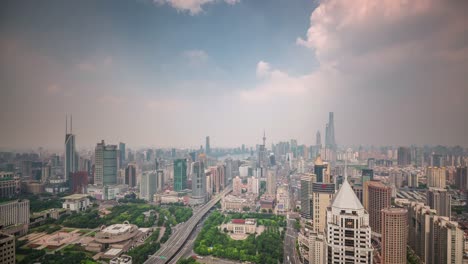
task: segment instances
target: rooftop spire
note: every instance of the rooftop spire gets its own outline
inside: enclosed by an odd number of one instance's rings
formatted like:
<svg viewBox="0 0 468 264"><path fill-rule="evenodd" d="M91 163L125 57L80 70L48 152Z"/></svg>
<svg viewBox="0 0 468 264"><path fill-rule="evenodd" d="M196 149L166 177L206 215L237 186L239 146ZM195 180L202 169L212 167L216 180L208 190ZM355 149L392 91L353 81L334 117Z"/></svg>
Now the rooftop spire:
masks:
<svg viewBox="0 0 468 264"><path fill-rule="evenodd" d="M70 125L70 134L74 133L72 131L72 116L71 114Z"/></svg>
<svg viewBox="0 0 468 264"><path fill-rule="evenodd" d="M67 136L68 132L68 118L66 114L66 133L65 133Z"/></svg>
<svg viewBox="0 0 468 264"><path fill-rule="evenodd" d="M265 147L266 141L266 137L265 130L264 128L263 140L263 144Z"/></svg>

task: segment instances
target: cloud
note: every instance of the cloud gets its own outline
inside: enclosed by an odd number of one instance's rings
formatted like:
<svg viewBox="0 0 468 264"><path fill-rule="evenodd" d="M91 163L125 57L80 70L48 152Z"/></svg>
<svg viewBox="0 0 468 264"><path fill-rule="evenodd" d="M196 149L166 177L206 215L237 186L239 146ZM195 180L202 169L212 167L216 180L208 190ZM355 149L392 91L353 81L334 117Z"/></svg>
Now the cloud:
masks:
<svg viewBox="0 0 468 264"><path fill-rule="evenodd" d="M178 99L153 99L151 100L147 100L146 105L147 108L152 111L156 111L158 112L165 111L169 112L174 111L180 111L180 110L188 105L188 102Z"/></svg>
<svg viewBox="0 0 468 264"><path fill-rule="evenodd" d="M97 98L97 102L100 104L105 104L113 106L116 106L121 105L127 101L127 100L125 97L112 95L104 95Z"/></svg>
<svg viewBox="0 0 468 264"><path fill-rule="evenodd" d="M261 81L258 85L240 92L240 98L245 102L264 103L278 107L278 102L286 102L283 106L310 109L311 102L319 104L322 111L335 111L341 119L340 125L347 128L346 133L336 135L343 142L352 142L384 144L397 144L458 142L467 145L462 132L468 130L467 122L453 122L453 120L463 120L468 116L466 78L468 74L468 17L464 14L468 8L468 1L419 0L407 1L383 0L322 0L310 17L310 25L305 38L298 37L295 43L314 53L319 65L307 74L295 77L280 69L273 69L268 63L261 61L257 64L256 75ZM365 123L373 119L372 126L368 126L363 133L363 127L356 127L355 123ZM405 128L405 135L401 134L400 128ZM306 98L301 105L298 100ZM446 135L449 126L451 135Z"/></svg>
<svg viewBox="0 0 468 264"><path fill-rule="evenodd" d="M160 4L167 4L181 12L188 12L192 15L196 15L204 11L202 7L207 4L218 2L220 2L221 1L213 0L154 0L155 3ZM232 5L236 4L240 2L240 0L224 0L223 2L228 3L226 4Z"/></svg>
<svg viewBox="0 0 468 264"><path fill-rule="evenodd" d="M193 65L197 65L202 64L208 61L209 57L207 53L205 51L201 50L188 50L183 52L183 56L188 59L190 64Z"/></svg>

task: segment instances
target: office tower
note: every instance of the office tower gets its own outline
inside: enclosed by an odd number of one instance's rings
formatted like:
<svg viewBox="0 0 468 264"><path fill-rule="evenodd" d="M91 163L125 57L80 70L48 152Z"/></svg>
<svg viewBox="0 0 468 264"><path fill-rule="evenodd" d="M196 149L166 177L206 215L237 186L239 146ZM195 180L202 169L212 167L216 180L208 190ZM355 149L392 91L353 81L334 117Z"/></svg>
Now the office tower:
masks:
<svg viewBox="0 0 468 264"><path fill-rule="evenodd" d="M126 157L126 147L125 143L120 142L119 145L119 165L121 168L125 165L124 164Z"/></svg>
<svg viewBox="0 0 468 264"><path fill-rule="evenodd" d="M266 142L266 137L265 132L264 130L263 140L263 144L261 145L259 145L258 154L258 167L265 168L267 167L267 162L268 164L267 158Z"/></svg>
<svg viewBox="0 0 468 264"><path fill-rule="evenodd" d="M407 186L411 188L418 188L419 184L419 178L418 174L413 172L410 172L406 174L407 180L406 178L407 184Z"/></svg>
<svg viewBox="0 0 468 264"><path fill-rule="evenodd" d="M449 218L450 220L451 214L451 195L446 189L436 188L430 188L428 189L426 199L427 197L427 204L431 209L435 209L438 215L441 216L445 216Z"/></svg>
<svg viewBox="0 0 468 264"><path fill-rule="evenodd" d="M178 192L187 189L187 160L185 159L177 159L175 160L174 161L174 191Z"/></svg>
<svg viewBox="0 0 468 264"><path fill-rule="evenodd" d="M52 167L48 164L47 164L42 167L41 177L41 181L42 183L46 183L49 179L51 177Z"/></svg>
<svg viewBox="0 0 468 264"><path fill-rule="evenodd" d="M225 166L223 165L217 165L216 168L217 181L215 181L215 187L218 193L219 192L220 192L226 188L227 184L225 172Z"/></svg>
<svg viewBox="0 0 468 264"><path fill-rule="evenodd" d="M71 189L72 193L85 194L87 193L88 179L88 173L85 171L78 171L71 174Z"/></svg>
<svg viewBox="0 0 468 264"><path fill-rule="evenodd" d="M467 190L468 188L468 181L467 166L462 167L460 166L456 168L455 183L456 186L458 190L463 191Z"/></svg>
<svg viewBox="0 0 468 264"><path fill-rule="evenodd" d="M444 167L441 168L437 167L428 167L426 172L427 180L427 187L444 188L442 189L446 188L446 168Z"/></svg>
<svg viewBox="0 0 468 264"><path fill-rule="evenodd" d="M64 167L64 174L65 180L70 181L71 177L71 173L72 173L76 171L78 166L77 161L76 151L75 144L75 136L72 132L72 116L70 119L70 133L68 133L68 121L66 117L66 127L65 146Z"/></svg>
<svg viewBox="0 0 468 264"><path fill-rule="evenodd" d="M334 114L333 112L329 112L329 121L326 126L326 132L325 145L326 147L331 149L334 150L336 149L335 134L334 121Z"/></svg>
<svg viewBox="0 0 468 264"><path fill-rule="evenodd" d="M267 194L275 196L276 194L276 189L277 185L276 180L276 172L274 171L268 171L266 172L267 176L267 183L266 181Z"/></svg>
<svg viewBox="0 0 468 264"><path fill-rule="evenodd" d="M403 167L405 167L411 165L411 149L407 147L400 147L398 148L397 157L397 162L398 166Z"/></svg>
<svg viewBox="0 0 468 264"><path fill-rule="evenodd" d="M226 167L225 171L226 175L226 179L229 184L232 180L233 176L233 160L230 158L229 158L225 160Z"/></svg>
<svg viewBox="0 0 468 264"><path fill-rule="evenodd" d="M157 172L155 171L148 171L143 173L141 177L140 188L140 198L149 201L154 201L154 196L157 192L158 186Z"/></svg>
<svg viewBox="0 0 468 264"><path fill-rule="evenodd" d="M367 161L367 165L369 169L373 170L375 166L375 159L373 158L369 158Z"/></svg>
<svg viewBox="0 0 468 264"><path fill-rule="evenodd" d="M15 264L16 260L15 259L15 238L13 235L9 235L4 233L0 233L0 253L1 251L0 258L0 263L7 264Z"/></svg>
<svg viewBox="0 0 468 264"><path fill-rule="evenodd" d="M316 176L316 181L319 182L328 182L326 181L325 180L326 176L326 172L328 165L323 162L320 155L318 155L314 163L314 173Z"/></svg>
<svg viewBox="0 0 468 264"><path fill-rule="evenodd" d="M16 234L23 235L27 234L28 230L30 214L30 204L29 200L15 200L7 202L0 203L0 221L2 228L2 232L9 234Z"/></svg>
<svg viewBox="0 0 468 264"><path fill-rule="evenodd" d="M333 200L332 205L327 210L326 237L325 235L326 243L325 263L334 264L363 263L373 264L373 250L371 242L371 229L369 225L369 216L360 202L354 193L346 177L345 178L343 184Z"/></svg>
<svg viewBox="0 0 468 264"><path fill-rule="evenodd" d="M164 191L165 184L164 171L162 170L158 170L156 171L157 177L157 182L156 186L157 186L156 192L160 192Z"/></svg>
<svg viewBox="0 0 468 264"><path fill-rule="evenodd" d="M195 205L198 204L202 204L206 202L206 179L204 162L202 161L196 161L198 162L194 162L193 166L192 183L192 195L190 201L190 203Z"/></svg>
<svg viewBox="0 0 468 264"><path fill-rule="evenodd" d="M259 179L256 177L254 176L247 178L248 182L248 192L254 194L259 194L259 190L260 186Z"/></svg>
<svg viewBox="0 0 468 264"><path fill-rule="evenodd" d="M242 179L238 176L236 176L233 180L233 195L239 196L242 192Z"/></svg>
<svg viewBox="0 0 468 264"><path fill-rule="evenodd" d="M307 219L311 219L313 210L312 201L312 189L313 185L312 184L316 181L316 177L315 174L304 174L301 178L301 216Z"/></svg>
<svg viewBox="0 0 468 264"><path fill-rule="evenodd" d="M95 149L95 174L94 185L112 185L117 184L118 164L118 153L116 145L105 145L104 139L100 142L102 143L98 143Z"/></svg>
<svg viewBox="0 0 468 264"><path fill-rule="evenodd" d="M406 209L402 208L386 208L381 211L382 227L381 225L382 235L382 264L406 264L407 262L408 217L408 213Z"/></svg>
<svg viewBox="0 0 468 264"><path fill-rule="evenodd" d="M332 183L312 183L312 205L313 209L312 213L313 225L313 232L320 233L324 233L325 226L326 222L326 215L327 207L329 207L333 198L335 191L335 185Z"/></svg>
<svg viewBox="0 0 468 264"><path fill-rule="evenodd" d="M381 182L377 181L370 181L367 186L368 190L368 211L370 218L370 226L375 233L381 234L381 210L387 208L391 207L391 197L392 191L391 187L385 185Z"/></svg>
<svg viewBox="0 0 468 264"><path fill-rule="evenodd" d="M321 136L320 131L317 131L316 136L316 146L319 148L321 148L322 145L321 140Z"/></svg>
<svg viewBox="0 0 468 264"><path fill-rule="evenodd" d="M205 146L206 154L211 154L210 139L210 138L208 135L206 138L206 142Z"/></svg>
<svg viewBox="0 0 468 264"><path fill-rule="evenodd" d="M136 186L136 164L132 163L131 163L129 164L128 164L125 170L125 177L124 184L126 184L130 187L132 188Z"/></svg>

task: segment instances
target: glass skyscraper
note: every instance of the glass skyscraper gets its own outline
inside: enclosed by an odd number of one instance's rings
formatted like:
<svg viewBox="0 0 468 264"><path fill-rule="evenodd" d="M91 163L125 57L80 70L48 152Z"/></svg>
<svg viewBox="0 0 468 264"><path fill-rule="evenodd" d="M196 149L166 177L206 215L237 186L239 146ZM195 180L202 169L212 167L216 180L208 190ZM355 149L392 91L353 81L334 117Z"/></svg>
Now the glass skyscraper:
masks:
<svg viewBox="0 0 468 264"><path fill-rule="evenodd" d="M185 189L187 189L187 163L186 159L176 159L174 162L174 191L181 191Z"/></svg>

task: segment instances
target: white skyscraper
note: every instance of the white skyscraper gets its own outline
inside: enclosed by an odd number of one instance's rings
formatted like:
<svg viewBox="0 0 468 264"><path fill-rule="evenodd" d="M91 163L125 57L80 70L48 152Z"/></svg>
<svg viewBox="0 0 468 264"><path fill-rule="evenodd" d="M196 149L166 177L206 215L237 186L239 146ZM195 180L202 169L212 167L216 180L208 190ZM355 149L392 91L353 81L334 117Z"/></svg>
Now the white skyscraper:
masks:
<svg viewBox="0 0 468 264"><path fill-rule="evenodd" d="M373 249L371 243L371 229L369 225L369 216L345 177L344 182L334 199L332 205L327 211L326 236L326 251L325 255L326 263L340 264L353 263L368 263L372 264L373 260Z"/></svg>

